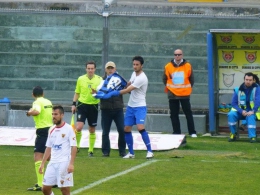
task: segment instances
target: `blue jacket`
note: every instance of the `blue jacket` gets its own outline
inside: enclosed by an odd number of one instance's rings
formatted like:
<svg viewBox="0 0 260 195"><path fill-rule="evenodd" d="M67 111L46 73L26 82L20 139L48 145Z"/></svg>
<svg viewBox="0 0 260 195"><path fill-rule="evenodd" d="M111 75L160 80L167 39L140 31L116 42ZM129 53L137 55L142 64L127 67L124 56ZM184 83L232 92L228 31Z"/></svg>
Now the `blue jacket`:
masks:
<svg viewBox="0 0 260 195"><path fill-rule="evenodd" d="M235 89L235 91L232 98L232 102L231 104L233 108L237 110L241 115L243 111L244 110L248 111L253 110L255 114L256 113L260 105L260 88L257 84L253 83L251 87L247 88L245 87L244 82L239 88L238 90L244 93L245 95L246 104L245 109L242 109L239 105L240 103L238 102L239 98L238 99L238 94ZM254 105L253 109L251 109L250 104L250 99L254 98ZM255 93L255 97L250 97L253 95L251 94L254 88L256 88Z"/></svg>

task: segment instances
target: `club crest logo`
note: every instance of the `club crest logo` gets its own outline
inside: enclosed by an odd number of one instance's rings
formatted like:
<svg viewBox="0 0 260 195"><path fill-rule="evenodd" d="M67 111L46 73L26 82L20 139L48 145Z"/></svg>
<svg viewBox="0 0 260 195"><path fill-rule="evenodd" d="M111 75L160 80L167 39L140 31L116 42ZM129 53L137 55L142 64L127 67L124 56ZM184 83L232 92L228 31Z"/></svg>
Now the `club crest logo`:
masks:
<svg viewBox="0 0 260 195"><path fill-rule="evenodd" d="M221 41L225 43L230 43L232 40L232 36L228 35L230 36L219 36L221 37Z"/></svg>
<svg viewBox="0 0 260 195"><path fill-rule="evenodd" d="M62 134L62 138L66 137L65 136L65 134Z"/></svg>
<svg viewBox="0 0 260 195"><path fill-rule="evenodd" d="M222 56L225 62L229 63L230 62L234 59L234 51L222 51Z"/></svg>
<svg viewBox="0 0 260 195"><path fill-rule="evenodd" d="M234 83L234 75L236 74L228 74L222 73L223 75L223 82L226 87L231 87Z"/></svg>
<svg viewBox="0 0 260 195"><path fill-rule="evenodd" d="M250 63L252 63L256 61L257 57L256 55L257 51L253 52L249 52L245 51L245 56L246 60Z"/></svg>
<svg viewBox="0 0 260 195"><path fill-rule="evenodd" d="M246 43L251 44L255 41L255 36L243 36L243 39Z"/></svg>
<svg viewBox="0 0 260 195"><path fill-rule="evenodd" d="M127 86L127 81L121 76L117 73L116 72L106 78L101 87L101 88L98 89L96 94L93 94L94 97L98 99L101 99L104 95L109 93L115 90L119 91Z"/></svg>
<svg viewBox="0 0 260 195"><path fill-rule="evenodd" d="M116 76L112 76L109 81L107 85L107 88L110 89L110 88L113 89L117 89L117 88L122 82L120 77Z"/></svg>

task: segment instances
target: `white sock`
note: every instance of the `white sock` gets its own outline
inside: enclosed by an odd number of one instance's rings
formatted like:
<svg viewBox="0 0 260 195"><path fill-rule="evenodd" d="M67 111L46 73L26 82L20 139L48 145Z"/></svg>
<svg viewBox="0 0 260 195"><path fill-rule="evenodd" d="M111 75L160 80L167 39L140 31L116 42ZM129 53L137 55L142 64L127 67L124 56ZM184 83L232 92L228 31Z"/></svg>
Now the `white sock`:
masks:
<svg viewBox="0 0 260 195"><path fill-rule="evenodd" d="M52 193L49 195L54 195L53 190Z"/></svg>

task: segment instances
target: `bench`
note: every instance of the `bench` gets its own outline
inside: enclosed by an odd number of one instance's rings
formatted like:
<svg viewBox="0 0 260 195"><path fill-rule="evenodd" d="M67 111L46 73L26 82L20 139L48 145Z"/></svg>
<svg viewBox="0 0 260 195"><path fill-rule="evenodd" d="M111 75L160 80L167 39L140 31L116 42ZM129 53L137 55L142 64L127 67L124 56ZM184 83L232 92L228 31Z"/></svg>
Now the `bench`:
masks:
<svg viewBox="0 0 260 195"><path fill-rule="evenodd" d="M217 126L219 129L219 115L227 115L231 108L231 101L233 94L234 93L230 94L232 93L227 93L225 94L219 94L219 101L217 114L217 118L216 123L217 121ZM237 132L239 136L239 132L243 131L245 130L240 129L240 123L241 125L240 119L237 123ZM258 119L257 121L259 121Z"/></svg>

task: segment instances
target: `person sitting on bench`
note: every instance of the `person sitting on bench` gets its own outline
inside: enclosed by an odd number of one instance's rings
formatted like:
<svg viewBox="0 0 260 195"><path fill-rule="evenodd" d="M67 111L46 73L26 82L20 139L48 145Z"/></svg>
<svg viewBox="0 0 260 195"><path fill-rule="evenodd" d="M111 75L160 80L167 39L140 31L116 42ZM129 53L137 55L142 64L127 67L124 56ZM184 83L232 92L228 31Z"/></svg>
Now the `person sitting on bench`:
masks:
<svg viewBox="0 0 260 195"><path fill-rule="evenodd" d="M260 105L260 90L259 86L255 83L254 82L254 74L250 72L244 74L244 82L239 86L238 91L234 91L234 93L232 99L232 104L231 102L232 107L231 111L228 114L228 123L230 130L230 136L228 141L231 142L235 141L237 137L237 132L236 125L238 120L246 120L248 129L248 135L251 143L257 142L256 141L256 120L260 118L260 112L258 112L258 109Z"/></svg>
<svg viewBox="0 0 260 195"><path fill-rule="evenodd" d="M247 126L247 124L246 120L241 120L242 124L239 126L239 130L245 131ZM253 79L254 83L256 83L259 87L260 85L259 77L255 74L254 73ZM237 94L238 93L239 87L235 87L234 90Z"/></svg>

